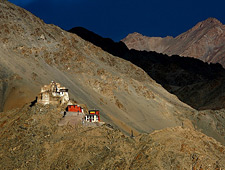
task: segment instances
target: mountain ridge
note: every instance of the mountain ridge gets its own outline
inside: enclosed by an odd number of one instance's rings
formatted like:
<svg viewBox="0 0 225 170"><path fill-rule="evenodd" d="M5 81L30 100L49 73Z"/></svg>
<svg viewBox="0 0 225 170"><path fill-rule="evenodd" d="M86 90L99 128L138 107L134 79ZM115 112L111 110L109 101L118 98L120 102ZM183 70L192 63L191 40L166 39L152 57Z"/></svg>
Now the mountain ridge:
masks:
<svg viewBox="0 0 225 170"><path fill-rule="evenodd" d="M154 39L158 39L161 37L147 37L140 34L130 34L125 38L122 41L126 44L129 49L143 50L150 51L154 51L165 54L170 55L176 55L192 57L200 59L203 61L210 63L210 62L215 63L221 63L225 68L225 55L224 57L225 46L224 42L225 36L225 26L218 20L214 18L210 18L198 23L193 27L187 31L181 34L174 38L170 37L166 37L154 42Z"/></svg>

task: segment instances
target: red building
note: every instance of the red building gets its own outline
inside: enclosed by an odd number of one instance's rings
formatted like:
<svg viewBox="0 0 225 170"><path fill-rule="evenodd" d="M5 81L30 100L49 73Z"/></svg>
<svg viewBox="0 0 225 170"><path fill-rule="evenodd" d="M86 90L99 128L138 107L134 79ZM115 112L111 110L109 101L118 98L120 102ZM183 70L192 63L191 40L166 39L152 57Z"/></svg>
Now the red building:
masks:
<svg viewBox="0 0 225 170"><path fill-rule="evenodd" d="M83 114L83 110L81 106L77 105L68 105L67 110L69 112L82 112Z"/></svg>

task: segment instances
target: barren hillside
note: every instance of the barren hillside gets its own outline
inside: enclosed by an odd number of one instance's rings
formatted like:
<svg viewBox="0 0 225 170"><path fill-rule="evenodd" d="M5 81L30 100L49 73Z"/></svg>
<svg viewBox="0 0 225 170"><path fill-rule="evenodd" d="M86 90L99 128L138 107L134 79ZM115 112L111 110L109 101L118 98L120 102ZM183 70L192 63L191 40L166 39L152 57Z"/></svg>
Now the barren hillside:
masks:
<svg viewBox="0 0 225 170"><path fill-rule="evenodd" d="M153 80L141 69L127 61L111 55L101 49L73 34L67 32L53 25L48 25L27 11L5 1L0 3L0 10L1 14L0 23L0 47L1 45L0 53L1 77L1 107L0 109L6 111L20 106L35 99L40 90L40 87L46 84L53 80L68 88L71 97L78 102L86 104L89 109L100 109L103 121L109 122L129 133L131 129L141 132L148 132L170 126L180 125L182 117L196 111L178 100L176 96L172 95L165 90Z"/></svg>
<svg viewBox="0 0 225 170"><path fill-rule="evenodd" d="M43 106L37 104L33 107L25 106L22 108L0 114L0 125L1 129L0 136L0 169L91 169L121 169L125 170L132 169L147 169L160 170L171 169L175 170L182 169L225 169L225 147L212 138L194 130L190 122L186 121L181 128L181 126L155 131L151 134L142 134L138 135L133 138L126 136L118 130L113 129L108 124L101 127L85 127L78 125L76 127L70 126L58 126L58 123L62 117L58 112L64 108L49 105Z"/></svg>

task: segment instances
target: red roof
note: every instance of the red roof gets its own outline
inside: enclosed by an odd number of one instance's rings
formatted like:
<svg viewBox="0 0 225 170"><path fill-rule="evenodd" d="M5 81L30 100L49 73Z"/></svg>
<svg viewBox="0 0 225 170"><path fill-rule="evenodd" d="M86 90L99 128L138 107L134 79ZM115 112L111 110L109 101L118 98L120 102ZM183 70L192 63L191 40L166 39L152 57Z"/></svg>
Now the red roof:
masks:
<svg viewBox="0 0 225 170"><path fill-rule="evenodd" d="M82 108L80 106L76 105L68 105L68 112L82 112Z"/></svg>

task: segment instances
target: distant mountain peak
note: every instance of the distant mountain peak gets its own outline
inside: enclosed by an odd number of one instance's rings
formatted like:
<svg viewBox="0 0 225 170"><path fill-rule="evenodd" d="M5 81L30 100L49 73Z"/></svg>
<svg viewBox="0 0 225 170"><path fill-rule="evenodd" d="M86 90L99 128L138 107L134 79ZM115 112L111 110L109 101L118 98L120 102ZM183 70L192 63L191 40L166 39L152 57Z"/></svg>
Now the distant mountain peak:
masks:
<svg viewBox="0 0 225 170"><path fill-rule="evenodd" d="M165 54L170 55L176 55L194 57L202 60L206 62L211 63L209 62L218 63L222 64L225 68L225 52L224 54L225 48L225 26L217 19L212 17L198 23L193 27L187 31L181 34L174 38L170 37L163 38L157 37L159 38L153 37L141 36L141 34L137 33L130 34L125 38L122 41L126 44L129 49L134 49L142 51L144 50L149 51L154 51Z"/></svg>
<svg viewBox="0 0 225 170"><path fill-rule="evenodd" d="M128 35L137 35L144 36L142 34L137 32L134 32Z"/></svg>
<svg viewBox="0 0 225 170"><path fill-rule="evenodd" d="M222 24L218 19L211 17L205 20L201 22L203 23L214 24L218 24L222 25Z"/></svg>
<svg viewBox="0 0 225 170"><path fill-rule="evenodd" d="M196 30L202 28L212 28L216 26L223 26L223 25L218 19L214 18L209 18L196 24L193 28L188 31L191 31Z"/></svg>
<svg viewBox="0 0 225 170"><path fill-rule="evenodd" d="M128 36L124 38L126 38L139 37L143 37L145 35L141 35L143 34L137 32L133 32L133 33L128 34Z"/></svg>

